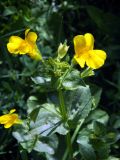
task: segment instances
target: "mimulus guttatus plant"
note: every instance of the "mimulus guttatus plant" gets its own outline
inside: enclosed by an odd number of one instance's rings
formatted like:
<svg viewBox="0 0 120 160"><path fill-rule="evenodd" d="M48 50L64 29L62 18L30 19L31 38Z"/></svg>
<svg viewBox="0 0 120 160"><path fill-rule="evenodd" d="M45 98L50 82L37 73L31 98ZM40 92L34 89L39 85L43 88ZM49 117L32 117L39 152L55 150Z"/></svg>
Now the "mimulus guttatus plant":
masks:
<svg viewBox="0 0 120 160"><path fill-rule="evenodd" d="M49 140L50 136L56 136L59 134L66 137L66 144L64 150L65 150L63 155L60 155L59 159L64 160L71 160L75 158L74 153L78 153L82 158L81 152L76 152L73 146L77 145L87 147L82 144L81 135L79 138L78 136L82 125L93 109L96 109L97 103L93 104L93 100L96 98L91 91L91 88L95 86L94 84L90 86L85 83L84 78L94 75L94 69L97 69L103 66L107 57L106 52L102 50L94 49L94 38L91 33L87 33L83 35L78 35L73 38L73 41L75 53L71 61L68 55L68 51L71 46L68 46L66 41L58 46L57 55L43 58L36 44L37 38L37 34L27 29L25 32L25 39L18 36L11 36L7 45L7 48L10 53L16 55L23 55L27 54L31 58L39 61L42 63L36 63L38 68L37 72L32 73L28 74L28 79L32 81L31 89L31 93L36 95L33 95L28 98L26 111L27 117L23 122L19 119L18 114L14 113L15 109L12 110L7 114L0 116L0 124L4 125L5 128L9 128L15 124L21 124L20 127L15 127L14 130L16 130L13 134L23 148L29 152L33 150L37 151L41 153L50 154L54 157L55 150L57 147L51 149L51 144L50 147L47 140L47 144L41 142L43 141L42 136ZM94 154L91 159L95 159L97 153L94 153L94 148L91 153L92 144L89 145L89 137L85 136L87 137L87 142L84 139L86 145L88 142L88 148L90 145L90 149L88 149L89 154L87 155ZM76 62L83 68L78 70L76 66L75 67ZM59 137L56 144L59 144ZM32 69L36 71L36 67ZM42 144L44 149L42 151ZM46 145L48 150L46 152ZM19 74L23 76L25 74ZM101 92L100 90L100 94L97 96L100 96ZM18 137L24 137L22 139ZM31 66L32 61L30 61ZM42 97L44 99L41 101ZM76 141L77 137L79 139Z"/></svg>

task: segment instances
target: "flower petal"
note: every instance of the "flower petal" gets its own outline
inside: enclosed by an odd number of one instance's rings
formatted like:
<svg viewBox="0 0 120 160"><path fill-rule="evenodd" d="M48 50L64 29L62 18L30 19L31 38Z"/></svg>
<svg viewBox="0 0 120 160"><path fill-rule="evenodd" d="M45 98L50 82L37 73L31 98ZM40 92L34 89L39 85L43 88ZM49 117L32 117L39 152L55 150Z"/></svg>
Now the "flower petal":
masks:
<svg viewBox="0 0 120 160"><path fill-rule="evenodd" d="M102 50L91 50L87 53L89 53L89 56L86 60L86 62L87 66L88 66L93 69L97 69L104 65L105 60L107 56L106 57L106 53Z"/></svg>
<svg viewBox="0 0 120 160"><path fill-rule="evenodd" d="M35 43L37 39L37 34L34 32L30 32L26 35L26 39L28 42L32 42Z"/></svg>
<svg viewBox="0 0 120 160"><path fill-rule="evenodd" d="M14 123L17 124L22 124L24 122L20 119L16 119Z"/></svg>
<svg viewBox="0 0 120 160"><path fill-rule="evenodd" d="M4 128L10 128L14 123L14 121L9 121L8 123L4 124Z"/></svg>
<svg viewBox="0 0 120 160"><path fill-rule="evenodd" d="M4 124L8 122L10 119L9 114L4 115L0 116L0 124Z"/></svg>
<svg viewBox="0 0 120 160"><path fill-rule="evenodd" d="M26 37L30 30L29 28L25 30L25 37Z"/></svg>
<svg viewBox="0 0 120 160"><path fill-rule="evenodd" d="M7 48L10 53L14 53L15 54L19 53L19 48L22 43L24 40L21 38L17 36L11 36L9 40L9 43L7 44Z"/></svg>
<svg viewBox="0 0 120 160"><path fill-rule="evenodd" d="M83 68L85 64L85 60L81 55L80 57L74 56L74 58L81 67L82 68Z"/></svg>
<svg viewBox="0 0 120 160"><path fill-rule="evenodd" d="M89 50L92 50L94 47L94 38L92 34L88 33L87 33L84 35L86 43L86 48L87 46Z"/></svg>
<svg viewBox="0 0 120 160"><path fill-rule="evenodd" d="M11 109L10 112L11 115L13 113L17 110L15 109Z"/></svg>
<svg viewBox="0 0 120 160"><path fill-rule="evenodd" d="M30 48L31 48L29 44L24 40L20 47L19 48L19 54L27 54L29 52Z"/></svg>
<svg viewBox="0 0 120 160"><path fill-rule="evenodd" d="M79 35L75 36L73 40L74 44L75 54L78 56L80 56L82 50L85 48L86 44L85 37L82 35Z"/></svg>
<svg viewBox="0 0 120 160"><path fill-rule="evenodd" d="M33 59L38 60L42 60L42 56L36 44L32 46L30 52L27 54Z"/></svg>
<svg viewBox="0 0 120 160"><path fill-rule="evenodd" d="M15 43L19 45L23 40L21 37L17 36L11 36L9 39L9 43Z"/></svg>

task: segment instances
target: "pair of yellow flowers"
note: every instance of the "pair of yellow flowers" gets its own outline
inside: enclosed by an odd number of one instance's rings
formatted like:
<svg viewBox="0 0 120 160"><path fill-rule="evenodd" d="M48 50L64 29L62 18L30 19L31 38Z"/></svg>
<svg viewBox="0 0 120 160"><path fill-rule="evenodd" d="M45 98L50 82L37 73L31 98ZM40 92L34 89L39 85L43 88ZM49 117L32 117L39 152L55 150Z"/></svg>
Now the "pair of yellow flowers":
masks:
<svg viewBox="0 0 120 160"><path fill-rule="evenodd" d="M81 67L82 69L85 65L85 64L89 67L93 69L97 69L104 65L104 64L106 57L106 53L102 50L94 50L94 38L92 34L88 33L84 34L86 35L78 35L74 37L73 42L74 40L74 45L75 53L74 58L76 61ZM40 52L36 44L37 36L38 35L34 32L30 32L30 28L25 31L25 39L20 38L22 37L15 36L11 36L7 45L8 51L13 54L27 54L32 58L38 60L42 60L42 57ZM0 124L3 124L5 128L10 128L13 124L20 123L21 123L21 121L18 117L18 114L14 113L16 109L12 109L9 113L4 115L0 116Z"/></svg>
<svg viewBox="0 0 120 160"><path fill-rule="evenodd" d="M94 38L92 34L88 33L84 34L86 35L78 35L74 37L73 42L74 40L74 45L75 53L74 58L76 61L81 67L82 69L85 65L85 64L89 67L93 69L97 69L101 67L104 63L106 58L106 53L102 50L94 50ZM42 58L41 54L36 44L37 36L38 35L34 32L30 32L30 29L27 29L25 32L25 39L20 38L22 37L15 36L11 36L7 45L8 50L10 53L17 54L27 54L32 58L37 60L41 60Z"/></svg>

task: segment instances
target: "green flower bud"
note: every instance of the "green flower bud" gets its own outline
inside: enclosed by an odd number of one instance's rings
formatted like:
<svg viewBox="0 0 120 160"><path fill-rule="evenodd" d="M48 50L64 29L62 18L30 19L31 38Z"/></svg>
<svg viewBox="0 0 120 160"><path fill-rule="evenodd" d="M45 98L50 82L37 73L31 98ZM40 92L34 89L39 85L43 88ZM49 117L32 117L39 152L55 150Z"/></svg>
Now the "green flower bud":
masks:
<svg viewBox="0 0 120 160"><path fill-rule="evenodd" d="M63 45L61 42L58 48L58 52L57 50L58 54L58 58L61 59L66 55L69 48L69 45L68 47L65 41Z"/></svg>

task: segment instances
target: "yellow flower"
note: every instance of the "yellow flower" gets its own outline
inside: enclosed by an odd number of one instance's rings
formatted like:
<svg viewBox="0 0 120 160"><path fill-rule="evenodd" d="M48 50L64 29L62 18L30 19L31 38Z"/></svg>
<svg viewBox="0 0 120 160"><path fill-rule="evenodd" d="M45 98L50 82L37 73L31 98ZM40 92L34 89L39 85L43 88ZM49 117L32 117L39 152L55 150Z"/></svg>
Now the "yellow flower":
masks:
<svg viewBox="0 0 120 160"><path fill-rule="evenodd" d="M75 53L74 58L77 62L82 68L85 66L85 62L87 66L93 69L97 69L104 65L104 64L106 57L106 53L102 50L96 50L92 49L94 48L94 38L92 34L88 33L84 34L86 35L79 35L75 36L73 42L74 40L74 45Z"/></svg>
<svg viewBox="0 0 120 160"><path fill-rule="evenodd" d="M7 44L7 48L10 53L15 54L28 54L32 59L41 60L42 58L41 54L36 44L37 36L38 35L34 32L28 32L31 30L29 29L28 28L25 32L25 39L20 38L22 37L15 36L11 36L9 39L9 43Z"/></svg>
<svg viewBox="0 0 120 160"><path fill-rule="evenodd" d="M0 116L0 124L3 124L5 128L9 128L14 124L20 124L23 122L18 118L18 114L13 113L17 110L13 109L11 110L9 110L11 111L7 114Z"/></svg>

